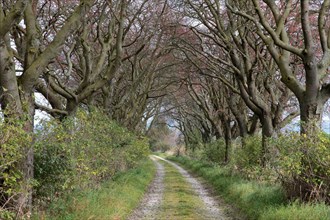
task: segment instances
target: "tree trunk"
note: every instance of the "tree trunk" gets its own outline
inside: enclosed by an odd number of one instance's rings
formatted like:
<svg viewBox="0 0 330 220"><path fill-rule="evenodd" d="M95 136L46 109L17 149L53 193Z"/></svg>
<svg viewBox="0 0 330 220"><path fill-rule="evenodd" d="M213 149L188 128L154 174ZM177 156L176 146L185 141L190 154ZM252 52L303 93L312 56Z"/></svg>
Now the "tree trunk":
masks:
<svg viewBox="0 0 330 220"><path fill-rule="evenodd" d="M22 112L22 106L20 101L20 97L17 84L17 79L15 71L15 66L14 59L12 55L9 51L7 46L10 42L7 34L6 37L3 39L0 38L0 81L1 89L0 87L1 93L1 107L4 111L5 118L18 118Z"/></svg>
<svg viewBox="0 0 330 220"><path fill-rule="evenodd" d="M224 132L223 129L222 129L220 124L213 123L214 130L215 132L214 134L216 139L219 139L224 136Z"/></svg>
<svg viewBox="0 0 330 220"><path fill-rule="evenodd" d="M253 135L258 132L260 128L258 127L259 117L255 114L254 114L251 119L251 122L249 127L248 132L249 135Z"/></svg>
<svg viewBox="0 0 330 220"><path fill-rule="evenodd" d="M0 83L2 91L2 98L1 102L5 117L5 123L7 123L11 126L16 126L20 130L23 122L24 130L28 135L32 135L33 131L34 111L35 111L34 104L34 100L32 92L23 93L23 87L19 92L19 83L16 76L15 69L15 64L12 56L6 46L9 43L4 40L0 39ZM16 164L8 169L19 170L22 174L20 181L19 179L20 189L16 198L14 198L14 202L10 204L17 211L17 218L21 218L25 214L31 212L32 204L32 192L31 181L33 177L33 142L27 142L24 146L20 146L21 153L23 157ZM23 137L14 137L18 139Z"/></svg>
<svg viewBox="0 0 330 220"><path fill-rule="evenodd" d="M262 140L261 159L261 165L264 166L266 165L266 155L268 151L269 145L269 138L271 138L274 134L275 129L274 128L271 116L268 114L264 114L266 115L263 115L260 121L261 121L262 127Z"/></svg>
<svg viewBox="0 0 330 220"><path fill-rule="evenodd" d="M67 101L66 110L68 113L68 115L69 117L75 115L76 112L78 108L78 102L74 99L68 99Z"/></svg>
<svg viewBox="0 0 330 220"><path fill-rule="evenodd" d="M237 104L236 106L233 98L230 98L228 104L229 102L229 105L230 109L234 116L236 120L238 125L241 138L244 139L245 135L246 137L248 133L248 124L246 120L246 114L245 110L239 110Z"/></svg>
<svg viewBox="0 0 330 220"><path fill-rule="evenodd" d="M247 136L248 132L247 123L245 119L245 116L237 116L239 117L235 117L237 121L240 133L240 136L243 138Z"/></svg>
<svg viewBox="0 0 330 220"><path fill-rule="evenodd" d="M305 134L308 136L315 134L321 127L322 118L322 114L324 103L320 102L322 101L307 102L303 100L303 101L300 102L300 119L301 117L300 130L301 134Z"/></svg>
<svg viewBox="0 0 330 220"><path fill-rule="evenodd" d="M225 134L225 156L224 161L225 163L229 163L230 159L230 153L232 141L231 140L231 132L230 125L227 121L226 123Z"/></svg>
<svg viewBox="0 0 330 220"><path fill-rule="evenodd" d="M19 163L19 169L22 173L21 187L21 191L18 197L16 206L17 210L18 218L22 218L22 216L26 215L30 215L32 211L32 191L33 189L31 184L34 176L34 153L33 146L34 142L32 137L30 142L26 143L22 148L22 153L23 157ZM34 97L31 91L26 93L22 92L20 95L23 108L22 120L24 124L24 129L28 134L33 135L35 110L34 103Z"/></svg>
<svg viewBox="0 0 330 220"><path fill-rule="evenodd" d="M230 124L230 118L227 116L223 115L221 116L220 116L222 123L224 134L225 144L225 148L224 163L228 163L230 160L230 153L232 141L232 136Z"/></svg>

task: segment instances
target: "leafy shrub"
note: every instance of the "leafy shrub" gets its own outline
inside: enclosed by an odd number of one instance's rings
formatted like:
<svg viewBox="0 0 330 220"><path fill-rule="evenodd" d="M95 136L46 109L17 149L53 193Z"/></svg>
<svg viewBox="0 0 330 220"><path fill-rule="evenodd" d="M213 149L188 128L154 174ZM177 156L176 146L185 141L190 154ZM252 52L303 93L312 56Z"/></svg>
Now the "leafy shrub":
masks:
<svg viewBox="0 0 330 220"><path fill-rule="evenodd" d="M159 151L158 152L166 153L165 152L171 149L171 146L166 143L165 143L162 141L153 139L148 143L150 143L150 147L151 151L155 152Z"/></svg>
<svg viewBox="0 0 330 220"><path fill-rule="evenodd" d="M233 170L237 172L242 176L249 179L257 180L261 182L270 182L268 181L274 182L274 172L268 163L264 166L261 165L262 155L263 157L262 146L262 140L261 136L256 135L254 136L249 136L244 139L244 145L236 143L233 147L232 160L230 164Z"/></svg>
<svg viewBox="0 0 330 220"><path fill-rule="evenodd" d="M299 134L293 133L287 135L283 135L272 141L273 149L273 158L272 163L278 174L283 186L286 190L289 197L294 198L299 197L304 200L313 200L330 202L330 152L329 148L330 144L330 139L327 134L320 132L310 137L306 137L305 135L300 136Z"/></svg>
<svg viewBox="0 0 330 220"><path fill-rule="evenodd" d="M71 193L67 196L63 196L60 198L49 204L46 210L37 210L32 214L32 219L83 219L126 219L140 202L141 198L147 189L154 176L156 170L151 160L147 159L148 160L140 161L137 167L128 171L116 174L111 180L106 180L97 188L90 188L77 191Z"/></svg>
<svg viewBox="0 0 330 220"><path fill-rule="evenodd" d="M24 192L24 188L29 186L21 184L22 174L19 167L20 161L24 158L22 153L27 144L32 143L32 135L28 133L24 130L24 123L20 121L12 121L8 123L1 121L0 124L0 219L14 219L15 213L14 207L17 196ZM29 183L23 183L26 184L31 184Z"/></svg>
<svg viewBox="0 0 330 220"><path fill-rule="evenodd" d="M68 119L62 123L52 120L44 122L37 136L37 140L35 146L35 177L38 183L36 190L36 194L40 201L45 201L52 200L67 190L82 189L88 187L97 187L104 180L114 176L115 173L135 167L138 162L146 157L149 153L149 149L148 140L135 135L111 120L105 114L98 110L94 110L90 112L79 110L75 118Z"/></svg>
<svg viewBox="0 0 330 220"><path fill-rule="evenodd" d="M43 123L42 128L38 131L37 136L37 140L35 144L35 153L34 172L35 178L38 183L35 188L36 194L41 197L48 197L47 200L52 200L54 196L58 196L58 193L62 191L65 186L67 182L67 175L73 174L70 158L71 149L70 144L72 138L66 129L66 127L55 120L51 120Z"/></svg>
<svg viewBox="0 0 330 220"><path fill-rule="evenodd" d="M205 144L203 151L202 158L202 160L204 160L216 163L220 163L224 162L225 158L225 143L224 139L220 139L216 140L211 142L212 143Z"/></svg>
<svg viewBox="0 0 330 220"><path fill-rule="evenodd" d="M227 166L232 172L236 172L245 177L251 179L262 181L275 181L273 176L274 172L271 167L267 164L266 166L261 166L261 158L263 154L262 149L262 140L260 136L254 135L256 136L249 136L244 139L244 145L242 145L242 140L236 140L232 142L232 148L229 153L230 162ZM226 148L224 139L219 139L217 140L206 144L193 152L189 150L189 157L199 160L211 162L216 163L223 163L225 158L225 148Z"/></svg>
<svg viewBox="0 0 330 220"><path fill-rule="evenodd" d="M260 136L255 135L253 136L249 136L244 139L245 144L241 147L236 149L235 155L233 159L234 159L236 164L241 168L254 166L260 164L260 162L262 154L262 140Z"/></svg>
<svg viewBox="0 0 330 220"><path fill-rule="evenodd" d="M267 140L268 146L266 150L266 163L262 164L263 151L262 150L262 140L260 136L252 136L246 137L243 141L243 145L234 140L231 154L231 161L227 166L231 171L251 180L257 180L260 182L266 182L270 183L281 182L281 183L289 198L294 199L299 198L305 201L324 201L330 204L330 136L322 132L319 132L309 137L295 133L282 134L275 138ZM211 162L218 162L224 159L225 146L224 141L220 140L206 145L193 152L191 150L189 156L199 160Z"/></svg>

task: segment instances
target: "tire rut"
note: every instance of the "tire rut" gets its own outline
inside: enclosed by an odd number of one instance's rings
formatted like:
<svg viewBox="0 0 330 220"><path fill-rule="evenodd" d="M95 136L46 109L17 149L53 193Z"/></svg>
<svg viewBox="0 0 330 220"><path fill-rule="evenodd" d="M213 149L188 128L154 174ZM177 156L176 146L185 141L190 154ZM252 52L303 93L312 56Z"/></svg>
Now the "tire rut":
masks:
<svg viewBox="0 0 330 220"><path fill-rule="evenodd" d="M163 164L157 160L161 160L169 164L177 169L180 174L184 177L191 187L193 191L197 194L200 199L204 204L204 207L201 207L201 211L203 214L203 219L208 220L223 220L234 219L229 217L221 207L220 207L218 202L215 198L211 196L207 189L195 178L190 175L187 171L177 164L157 156L153 155L149 157L153 160L156 167L156 174L154 179L150 185L148 190L138 206L128 218L128 220L138 220L142 219L153 220L160 220L159 213L160 213L163 199L165 185L164 183L165 169Z"/></svg>
<svg viewBox="0 0 330 220"><path fill-rule="evenodd" d="M195 178L190 175L187 171L180 166L175 163L172 162L157 156L153 156L168 163L177 169L181 175L183 175L186 180L191 186L192 188L201 200L203 201L204 205L203 210L202 208L204 219L211 220L226 220L230 219L219 207L217 200L212 197L209 193L207 189Z"/></svg>
<svg viewBox="0 0 330 220"><path fill-rule="evenodd" d="M128 218L128 220L149 219L157 219L157 214L159 210L162 203L164 188L164 182L165 170L163 165L157 161L158 157L157 159L153 156L149 157L152 159L155 164L156 168L156 174L154 179L150 185L147 192L146 193L140 204L133 212Z"/></svg>

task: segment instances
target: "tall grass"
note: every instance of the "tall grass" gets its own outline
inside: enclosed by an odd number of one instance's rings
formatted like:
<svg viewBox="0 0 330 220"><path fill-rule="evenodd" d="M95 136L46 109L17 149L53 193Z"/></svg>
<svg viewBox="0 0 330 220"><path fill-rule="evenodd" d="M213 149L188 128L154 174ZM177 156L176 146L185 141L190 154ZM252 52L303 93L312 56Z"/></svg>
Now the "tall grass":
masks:
<svg viewBox="0 0 330 220"><path fill-rule="evenodd" d="M51 203L48 209L43 212L34 213L33 219L56 219L60 220L87 219L125 219L138 204L145 192L155 173L155 167L150 160L141 163L137 168L118 174L111 180L105 182L97 189L87 189L83 191L76 191L72 193L65 198L60 199Z"/></svg>
<svg viewBox="0 0 330 220"><path fill-rule="evenodd" d="M80 191L87 189L96 188L119 172L122 172L135 167L141 160L145 160L149 154L149 147L148 140L129 131L112 120L102 110L94 109L90 112L80 109L74 118L68 118L60 124L58 120L49 120L44 122L36 135L36 139L34 155L34 207L42 209L46 208L50 202L66 195L73 191Z"/></svg>
<svg viewBox="0 0 330 220"><path fill-rule="evenodd" d="M232 174L230 170L225 167L216 166L199 161L193 160L183 157L170 157L169 159L177 162L201 176L212 185L216 192L222 196L229 204L234 204L245 214L248 219L274 219L278 220L293 219L305 220L313 219L317 220L330 219L330 207L323 204L298 204L300 203L289 204L285 197L285 193L279 185L262 184L254 181L248 181L237 175Z"/></svg>
<svg viewBox="0 0 330 220"><path fill-rule="evenodd" d="M293 203L289 205L286 205L288 206L283 205L279 207L272 207L265 212L260 217L261 220L284 220L288 219L293 220L329 220L330 218L330 207L324 204L305 204Z"/></svg>

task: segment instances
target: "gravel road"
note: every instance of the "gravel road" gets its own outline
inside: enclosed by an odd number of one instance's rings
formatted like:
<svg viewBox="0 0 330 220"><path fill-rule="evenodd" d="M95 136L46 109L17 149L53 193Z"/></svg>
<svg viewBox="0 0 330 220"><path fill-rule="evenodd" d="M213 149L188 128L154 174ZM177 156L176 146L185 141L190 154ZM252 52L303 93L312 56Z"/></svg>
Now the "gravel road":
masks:
<svg viewBox="0 0 330 220"><path fill-rule="evenodd" d="M211 196L208 190L195 178L191 176L188 172L178 165L172 162L157 156L151 156L155 164L157 169L155 178L151 184L145 196L142 200L140 205L130 216L127 220L138 220L142 219L153 220L161 220L158 216L162 202L164 191L164 174L165 176L164 166L157 160L162 160L176 168L183 176L186 180L191 186L194 191L203 202L205 207L202 207L202 212L205 220L222 220L233 219L228 217L220 207L218 202L215 198Z"/></svg>
<svg viewBox="0 0 330 220"><path fill-rule="evenodd" d="M161 205L162 200L163 196L164 186L164 177L165 173L164 166L156 160L159 160L153 156L151 156L151 158L155 164L156 166L156 174L154 179L149 187L149 188L137 209L129 216L128 220L150 219L157 219L157 214Z"/></svg>

